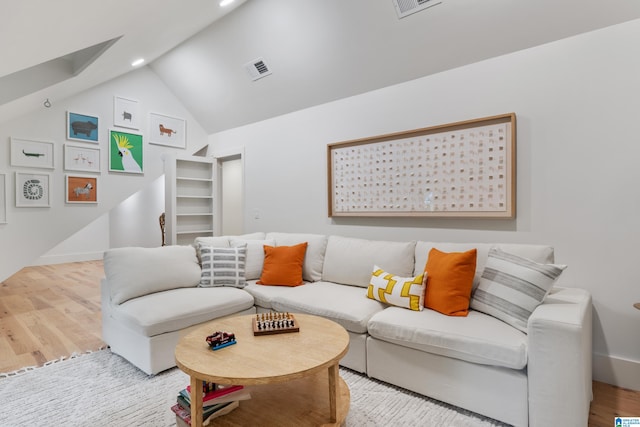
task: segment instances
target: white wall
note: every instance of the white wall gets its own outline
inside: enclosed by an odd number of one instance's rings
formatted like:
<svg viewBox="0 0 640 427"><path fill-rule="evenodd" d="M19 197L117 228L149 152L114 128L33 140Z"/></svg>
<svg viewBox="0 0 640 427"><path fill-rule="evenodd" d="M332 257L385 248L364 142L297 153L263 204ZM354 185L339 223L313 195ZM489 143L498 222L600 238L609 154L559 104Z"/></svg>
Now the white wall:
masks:
<svg viewBox="0 0 640 427"><path fill-rule="evenodd" d="M84 261L102 259L104 251L109 248L109 213L106 213L88 225L72 235L30 264L33 265L44 265Z"/></svg>
<svg viewBox="0 0 640 427"><path fill-rule="evenodd" d="M594 379L640 390L640 341L637 334L640 314L631 304L640 300L637 271L640 201L638 160L640 156L640 56L635 54L640 36L640 20L627 23L459 68L453 70L209 136L214 152L243 146L245 150L245 231L285 231L323 233L392 240L420 240L474 242L513 242L553 244L558 262L569 264L560 283L590 290L594 299ZM517 113L517 219L509 220L355 218L327 219L326 144L335 142L510 112ZM258 220L251 213L257 209L261 214Z"/></svg>
<svg viewBox="0 0 640 427"><path fill-rule="evenodd" d="M37 259L83 228L104 215L130 196L151 185L164 174L164 168L161 154L166 151L193 152L207 144L207 135L184 107L150 68L144 67L87 91L76 97L63 100L52 99L52 106L21 118L0 124L0 173L6 173L8 190L7 224L0 227L0 281ZM138 100L142 117L140 132L148 136L148 112L155 112L187 119L187 150L148 144L145 137L144 166L144 175L122 174L108 171L108 129L113 127L113 98L115 94ZM94 205L65 204L64 195L63 145L71 142L66 140L66 110L100 116L101 172L99 176L99 203ZM14 180L16 171L37 170L10 166L10 137L55 141L55 169L51 172L51 208L16 208L14 201ZM127 215L119 216L115 229L112 218L109 233L110 243L122 246L159 246L158 208L156 204L142 203ZM96 249L88 245L83 248L75 247L65 254L66 248L57 248L52 254L59 257L71 253L80 256L78 252L95 253ZM142 237L140 233L141 228L132 233L131 224L148 224L149 228ZM86 143L72 141L73 145L82 145ZM99 227L103 227L107 224L103 221ZM119 227L128 230L125 234Z"/></svg>
<svg viewBox="0 0 640 427"><path fill-rule="evenodd" d="M142 190L132 195L109 212L110 248L135 246L140 247L157 247L162 245L162 237L159 222L159 216L165 211L164 175L162 175Z"/></svg>
<svg viewBox="0 0 640 427"><path fill-rule="evenodd" d="M110 248L131 246L146 247L154 247L162 245L162 238L159 223L159 216L165 210L164 199L164 174L141 190L127 198L114 208L71 236L37 259L30 265L44 265L102 259L105 251Z"/></svg>

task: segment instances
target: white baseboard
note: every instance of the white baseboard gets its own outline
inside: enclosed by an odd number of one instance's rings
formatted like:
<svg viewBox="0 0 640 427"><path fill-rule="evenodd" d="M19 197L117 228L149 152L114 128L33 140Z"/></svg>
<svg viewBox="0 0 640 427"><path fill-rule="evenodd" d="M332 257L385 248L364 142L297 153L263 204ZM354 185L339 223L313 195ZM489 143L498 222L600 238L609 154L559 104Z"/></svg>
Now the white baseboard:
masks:
<svg viewBox="0 0 640 427"><path fill-rule="evenodd" d="M97 252L75 253L71 254L53 255L48 255L42 256L29 265L33 266L58 264L86 261L99 260L103 259L104 251L99 251Z"/></svg>
<svg viewBox="0 0 640 427"><path fill-rule="evenodd" d="M636 361L595 353L593 355L593 380L598 381L633 390L640 391L640 361Z"/></svg>

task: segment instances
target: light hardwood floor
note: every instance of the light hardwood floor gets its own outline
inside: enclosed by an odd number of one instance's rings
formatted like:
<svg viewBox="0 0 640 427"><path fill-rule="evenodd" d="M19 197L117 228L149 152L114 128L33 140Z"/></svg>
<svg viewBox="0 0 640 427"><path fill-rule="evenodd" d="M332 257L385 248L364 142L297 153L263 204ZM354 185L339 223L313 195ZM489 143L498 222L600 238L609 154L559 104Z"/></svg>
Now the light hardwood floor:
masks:
<svg viewBox="0 0 640 427"><path fill-rule="evenodd" d="M48 361L68 356L73 353L99 349L106 345L101 339L100 280L103 276L103 263L99 261L84 262L25 268L0 284L0 373L10 372L28 366L38 366ZM613 427L615 416L640 417L640 392L620 388L594 381L593 386L594 397L589 420L589 427Z"/></svg>
<svg viewBox="0 0 640 427"><path fill-rule="evenodd" d="M104 344L101 338L101 316L99 282L104 273L102 260L86 262L30 267L23 269L0 284L0 372L8 372L27 366L41 365L45 362L78 352L100 349Z"/></svg>

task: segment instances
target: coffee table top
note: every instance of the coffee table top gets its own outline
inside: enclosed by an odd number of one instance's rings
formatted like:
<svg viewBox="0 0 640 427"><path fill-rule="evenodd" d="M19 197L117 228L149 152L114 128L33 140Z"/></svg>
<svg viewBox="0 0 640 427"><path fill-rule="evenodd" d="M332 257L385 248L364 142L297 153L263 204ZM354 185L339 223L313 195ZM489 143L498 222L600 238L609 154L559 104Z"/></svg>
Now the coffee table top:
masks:
<svg viewBox="0 0 640 427"><path fill-rule="evenodd" d="M176 347L175 353L176 363L181 370L193 377L222 384L238 384L242 385L265 384L291 380L310 375L336 364L347 353L349 338L347 331L337 323L321 317L302 314L294 314L300 328L299 332L257 336L253 335L252 320L256 315L239 316L217 319L198 328L182 338ZM218 330L233 332L238 343L215 351L210 349L205 340L207 336Z"/></svg>

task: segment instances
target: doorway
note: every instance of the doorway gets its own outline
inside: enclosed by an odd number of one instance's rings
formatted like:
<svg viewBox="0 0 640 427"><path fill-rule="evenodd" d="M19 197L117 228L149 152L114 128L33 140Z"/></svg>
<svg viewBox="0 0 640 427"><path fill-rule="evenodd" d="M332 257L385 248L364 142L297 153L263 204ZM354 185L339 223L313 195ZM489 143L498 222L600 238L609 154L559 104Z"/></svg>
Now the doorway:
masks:
<svg viewBox="0 0 640 427"><path fill-rule="evenodd" d="M244 234L244 164L241 152L217 158L218 174L218 184L219 194L217 206L218 220L217 235L239 235Z"/></svg>

